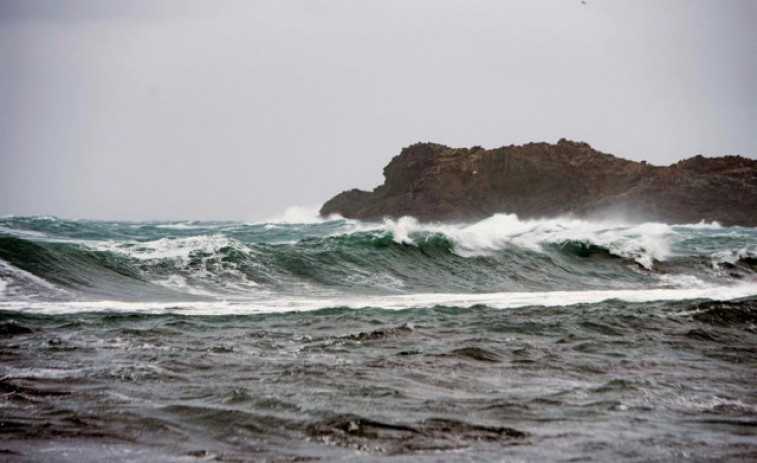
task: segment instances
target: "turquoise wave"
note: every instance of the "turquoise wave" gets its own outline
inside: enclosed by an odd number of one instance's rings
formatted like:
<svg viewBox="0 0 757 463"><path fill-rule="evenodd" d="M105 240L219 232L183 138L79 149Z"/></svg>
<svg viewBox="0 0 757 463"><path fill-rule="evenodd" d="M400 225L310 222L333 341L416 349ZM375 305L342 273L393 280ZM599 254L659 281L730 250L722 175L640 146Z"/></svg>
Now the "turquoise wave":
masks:
<svg viewBox="0 0 757 463"><path fill-rule="evenodd" d="M135 300L235 297L252 298L265 294L395 294L433 292L483 293L490 292L653 288L689 284L723 283L755 279L757 230L708 224L673 226L662 224L635 225L596 223L565 219L520 222L515 216L502 215L474 224L421 224L411 219L372 224L337 219L310 224L215 222L105 222L16 217L0 219L0 278L3 282L1 297L76 298L84 297Z"/></svg>

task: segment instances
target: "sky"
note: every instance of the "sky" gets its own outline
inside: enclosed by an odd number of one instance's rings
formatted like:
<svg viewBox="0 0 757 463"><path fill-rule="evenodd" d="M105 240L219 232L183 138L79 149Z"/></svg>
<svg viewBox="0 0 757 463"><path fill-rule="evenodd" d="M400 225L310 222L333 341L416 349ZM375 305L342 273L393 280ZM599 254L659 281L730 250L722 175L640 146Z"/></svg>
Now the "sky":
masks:
<svg viewBox="0 0 757 463"><path fill-rule="evenodd" d="M352 188L372 189L383 181L382 168L406 145L428 141L454 146L499 146L565 138L587 142L601 151L662 166L696 154L757 156L757 2L750 0L393 0L161 0L0 0L0 215L51 215L67 218L138 220L263 220L279 215L290 206L316 207L340 191Z"/></svg>

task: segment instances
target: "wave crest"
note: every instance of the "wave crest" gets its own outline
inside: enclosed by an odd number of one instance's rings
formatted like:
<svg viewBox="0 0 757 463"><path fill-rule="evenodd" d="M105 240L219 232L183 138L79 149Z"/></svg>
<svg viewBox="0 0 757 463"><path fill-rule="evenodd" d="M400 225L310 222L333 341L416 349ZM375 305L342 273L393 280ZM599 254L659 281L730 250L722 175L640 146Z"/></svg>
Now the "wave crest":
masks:
<svg viewBox="0 0 757 463"><path fill-rule="evenodd" d="M723 228L716 224L672 225L657 223L634 224L606 221L601 222L566 218L522 220L511 214L499 214L472 224L422 223L410 216L375 224L341 219L310 224L247 224L235 222L136 223L55 221L55 230L35 219L0 219L8 237L0 233L0 260L50 283L94 295L111 295L116 298L162 296L174 297L175 293L214 297L255 298L275 293L304 295L421 293L426 292L487 292L648 288L689 288L738 281L755 281L755 247L757 230L738 227ZM0 274L3 297L24 293L49 294L53 292L5 268ZM44 231L44 237L28 236L27 230Z"/></svg>
<svg viewBox="0 0 757 463"><path fill-rule="evenodd" d="M678 233L671 226L660 223L648 223L636 225L626 225L566 218L521 220L515 214L498 214L473 224L423 224L411 217L404 217L397 220L386 219L380 228L390 233L396 243L418 245L433 235L443 235L453 243L452 251L462 257L482 256L513 246L536 252L545 252L546 247L574 248L582 246L587 249L602 249L615 256L631 259L651 270L655 261L664 261L671 255L669 239Z"/></svg>

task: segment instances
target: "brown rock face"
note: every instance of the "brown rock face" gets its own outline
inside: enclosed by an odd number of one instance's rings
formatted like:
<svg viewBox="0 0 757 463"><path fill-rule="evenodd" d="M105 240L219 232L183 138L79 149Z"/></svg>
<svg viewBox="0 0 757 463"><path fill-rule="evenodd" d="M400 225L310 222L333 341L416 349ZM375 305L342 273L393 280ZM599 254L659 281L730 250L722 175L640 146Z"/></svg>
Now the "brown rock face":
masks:
<svg viewBox="0 0 757 463"><path fill-rule="evenodd" d="M621 216L633 220L652 220L673 223L691 223L715 220L724 225L757 226L757 161L737 156L710 158L697 156L666 167L661 167L627 160L594 150L586 143L563 140L555 144L537 143L486 150L480 147L454 148L432 143L420 143L407 147L384 168L385 183L370 192L355 189L343 192L326 202L320 211L323 216L336 213L348 218L371 220L409 215L425 221L466 221L483 219L497 213L514 213L523 218L569 215L582 217Z"/></svg>

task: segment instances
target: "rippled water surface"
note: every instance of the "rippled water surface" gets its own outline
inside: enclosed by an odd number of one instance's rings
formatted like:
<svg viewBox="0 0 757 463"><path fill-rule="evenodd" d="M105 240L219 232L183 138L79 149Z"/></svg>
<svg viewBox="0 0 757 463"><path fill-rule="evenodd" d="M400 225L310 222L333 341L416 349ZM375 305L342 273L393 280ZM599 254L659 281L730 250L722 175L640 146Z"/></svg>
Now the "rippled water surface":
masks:
<svg viewBox="0 0 757 463"><path fill-rule="evenodd" d="M306 224L167 223L133 224L14 218L0 220L0 460L17 461L652 461L757 461L757 282L755 278L755 230L704 224L692 226L595 224L576 221L522 221L506 215L471 225L422 225L412 221L371 224L341 221Z"/></svg>

